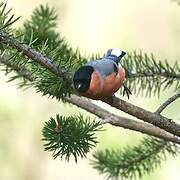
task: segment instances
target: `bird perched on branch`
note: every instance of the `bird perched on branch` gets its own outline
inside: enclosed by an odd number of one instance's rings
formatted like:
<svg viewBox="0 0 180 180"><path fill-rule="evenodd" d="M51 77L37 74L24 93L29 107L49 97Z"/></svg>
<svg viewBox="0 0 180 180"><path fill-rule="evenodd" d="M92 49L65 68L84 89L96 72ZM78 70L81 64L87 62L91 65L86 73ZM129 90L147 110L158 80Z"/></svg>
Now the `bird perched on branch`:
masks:
<svg viewBox="0 0 180 180"><path fill-rule="evenodd" d="M104 57L100 59L90 61L79 68L74 74L73 80L75 89L80 95L96 100L105 100L112 97L117 90L122 86L124 87L124 94L126 93L129 99L129 94L131 94L130 90L124 85L125 75L125 71L123 67L119 64L122 58L126 53L124 51L114 48L116 49L109 49Z"/></svg>

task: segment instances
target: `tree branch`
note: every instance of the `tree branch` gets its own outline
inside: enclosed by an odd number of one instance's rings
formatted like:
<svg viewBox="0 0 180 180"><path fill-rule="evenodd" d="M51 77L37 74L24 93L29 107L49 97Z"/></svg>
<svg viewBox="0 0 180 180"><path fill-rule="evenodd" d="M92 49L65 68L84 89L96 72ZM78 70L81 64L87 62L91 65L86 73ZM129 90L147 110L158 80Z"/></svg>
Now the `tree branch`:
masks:
<svg viewBox="0 0 180 180"><path fill-rule="evenodd" d="M167 118L158 114L151 112L139 107L132 104L116 97L115 98L114 96L113 101L106 101L107 104L111 105L111 106L123 111L137 118L154 125L171 133L175 135L180 136L180 125L171 120L170 120Z"/></svg>
<svg viewBox="0 0 180 180"><path fill-rule="evenodd" d="M66 101L83 109L93 114L102 119L102 124L109 123L115 126L121 127L139 132L144 133L148 135L163 139L167 141L171 141L180 144L180 138L169 133L159 128L149 124L140 122L127 118L120 116L115 115L104 109L91 102L91 101L86 98L82 97L78 97L77 95L73 95L70 97L65 97ZM6 56L1 56L0 59L0 63L2 63L13 70L20 74L23 77L31 82L35 82L38 78L36 77L25 67L22 68L16 65L15 66L11 60Z"/></svg>
<svg viewBox="0 0 180 180"><path fill-rule="evenodd" d="M58 76L61 76L66 80L72 84L72 79L71 77L72 75L66 71L63 67L56 65L53 61L46 57L42 54L36 51L29 46L13 38L12 38L5 33L1 32L0 33L0 42L16 49L20 52L21 52L29 58L35 61L40 64L47 69Z"/></svg>
<svg viewBox="0 0 180 180"><path fill-rule="evenodd" d="M180 93L178 93L174 95L168 99L166 99L168 100L164 102L156 111L157 114L160 114L164 109L178 98L180 97Z"/></svg>
<svg viewBox="0 0 180 180"><path fill-rule="evenodd" d="M104 120L102 120L103 125L105 123L109 123L115 126L121 127L132 130L147 134L149 135L163 139L167 141L171 141L180 144L180 138L169 133L159 128L149 124L140 122L127 118L120 116L115 115L104 109L94 104L85 98L83 97L79 97L75 95L73 95L69 98L66 98L66 100L70 103L75 105L81 108L86 110L91 113L94 114L100 118Z"/></svg>
<svg viewBox="0 0 180 180"><path fill-rule="evenodd" d="M180 74L167 74L163 72L159 73L159 72L150 73L149 71L148 73L145 71L141 73L133 73L135 74L131 73L128 78L132 79L135 78L145 78L150 77L154 78L152 77L157 76L167 78L172 78L176 80L180 80Z"/></svg>
<svg viewBox="0 0 180 180"><path fill-rule="evenodd" d="M108 101L103 101L106 103L135 117L139 118L139 119L152 124L171 133L175 135L180 136L180 125L168 119L167 118L152 112L146 110L127 102L116 97L114 97L112 102ZM16 49L20 52L21 52L28 57L37 62L50 71L58 76L61 76L72 85L72 74L67 72L63 67L56 65L53 61L41 54L36 51L30 47L7 35L6 33L0 32L0 42L4 44L8 45Z"/></svg>

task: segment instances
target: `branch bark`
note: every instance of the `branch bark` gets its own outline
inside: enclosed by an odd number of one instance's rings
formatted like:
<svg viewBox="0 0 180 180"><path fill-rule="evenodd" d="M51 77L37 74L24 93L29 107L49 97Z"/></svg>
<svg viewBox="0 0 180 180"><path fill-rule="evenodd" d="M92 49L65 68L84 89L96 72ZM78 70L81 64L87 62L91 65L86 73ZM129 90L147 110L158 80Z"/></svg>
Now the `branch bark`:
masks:
<svg viewBox="0 0 180 180"><path fill-rule="evenodd" d="M168 100L164 102L156 111L157 114L160 114L164 109L178 98L180 97L180 93L178 93L176 94L171 97L167 99Z"/></svg>
<svg viewBox="0 0 180 180"><path fill-rule="evenodd" d="M152 73L148 72L149 73L145 72L143 73L135 73L134 75L132 72L128 78L132 79L135 78L133 79L138 78L144 78L157 76L160 77L169 78L173 78L175 80L180 80L180 74L170 74L170 75L163 72L160 73L156 72Z"/></svg>
<svg viewBox="0 0 180 180"><path fill-rule="evenodd" d="M154 125L166 131L175 135L180 136L180 125L168 119L167 118L156 113L151 112L146 110L127 102L116 97L115 98L114 96L113 101L103 101L106 103L113 107L114 107L142 120L149 123ZM0 42L16 49L20 52L21 52L28 57L37 62L50 71L58 76L62 77L72 85L72 74L67 72L66 71L63 67L59 66L54 63L50 59L39 53L30 47L25 44L24 44L2 32L0 32Z"/></svg>
<svg viewBox="0 0 180 180"><path fill-rule="evenodd" d="M115 115L104 109L96 105L86 98L82 97L79 97L75 95L73 95L69 98L66 98L66 100L70 103L75 105L81 108L86 110L91 113L94 114L100 118L104 120L102 120L103 125L105 123L109 123L115 126L121 127L132 130L147 134L155 137L163 139L167 141L171 141L180 144L180 138L161 129L152 125L145 123L136 121L132 119L127 118L120 116Z"/></svg>
<svg viewBox="0 0 180 180"><path fill-rule="evenodd" d="M176 123L172 120L165 117L156 113L154 113L139 107L132 104L116 97L115 98L114 96L113 101L106 101L106 103L113 107L114 107L135 117L149 123L154 125L171 133L175 135L180 136L180 125Z"/></svg>

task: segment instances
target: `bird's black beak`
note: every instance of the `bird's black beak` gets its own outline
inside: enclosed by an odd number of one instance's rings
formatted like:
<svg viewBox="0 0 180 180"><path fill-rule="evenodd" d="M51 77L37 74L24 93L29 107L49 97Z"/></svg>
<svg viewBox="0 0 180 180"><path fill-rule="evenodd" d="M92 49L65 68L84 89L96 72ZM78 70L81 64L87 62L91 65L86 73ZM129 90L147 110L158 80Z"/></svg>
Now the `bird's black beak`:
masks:
<svg viewBox="0 0 180 180"><path fill-rule="evenodd" d="M82 88L83 84L81 83L75 83L75 89L80 90Z"/></svg>
<svg viewBox="0 0 180 180"><path fill-rule="evenodd" d="M87 89L88 89L86 84L80 82L76 82L75 84L74 82L74 86L77 91L83 93L87 91Z"/></svg>

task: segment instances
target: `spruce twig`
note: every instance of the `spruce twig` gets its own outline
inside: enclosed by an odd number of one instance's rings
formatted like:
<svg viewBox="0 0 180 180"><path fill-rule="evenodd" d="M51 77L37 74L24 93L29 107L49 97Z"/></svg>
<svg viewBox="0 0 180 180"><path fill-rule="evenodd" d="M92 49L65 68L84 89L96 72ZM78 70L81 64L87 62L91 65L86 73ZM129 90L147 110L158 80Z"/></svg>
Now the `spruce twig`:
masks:
<svg viewBox="0 0 180 180"><path fill-rule="evenodd" d="M147 96L151 97L152 93L154 95L159 95L161 89L166 90L164 89L170 88L174 83L175 85L174 91L176 92L180 90L180 68L176 60L173 66L170 66L167 61L161 62L163 61L157 61L151 53L151 55L147 55L146 53L139 52L134 51L133 53L128 53L126 57L123 59L122 64L125 68L127 70L126 75L127 80L126 83L129 88L135 93L137 94L137 95L141 93L142 95L144 94Z"/></svg>
<svg viewBox="0 0 180 180"><path fill-rule="evenodd" d="M92 123L89 118L84 119L81 115L77 116L73 116L65 117L57 115L55 119L51 118L47 123L46 121L44 128L42 129L44 145L46 151L51 151L54 158L60 157L61 159L65 156L65 160L69 161L70 156L74 156L75 160L76 163L77 161L77 157L80 156L81 158L86 157L86 155L90 150L93 147L97 144L97 141L95 135L94 137L95 132L99 131L103 128L102 127L99 122L92 121Z"/></svg>
<svg viewBox="0 0 180 180"><path fill-rule="evenodd" d="M167 155L177 156L180 152L179 147L166 141L159 140L154 138L144 138L140 143L140 144L133 147L125 147L124 149L120 150L110 150L106 149L102 151L101 150L94 153L93 156L94 158L91 163L95 169L97 169L101 174L105 174L108 180L109 179L117 179L120 177L123 179L138 179L142 177L143 175L151 172L155 170L156 168L161 166L162 162L166 159Z"/></svg>

